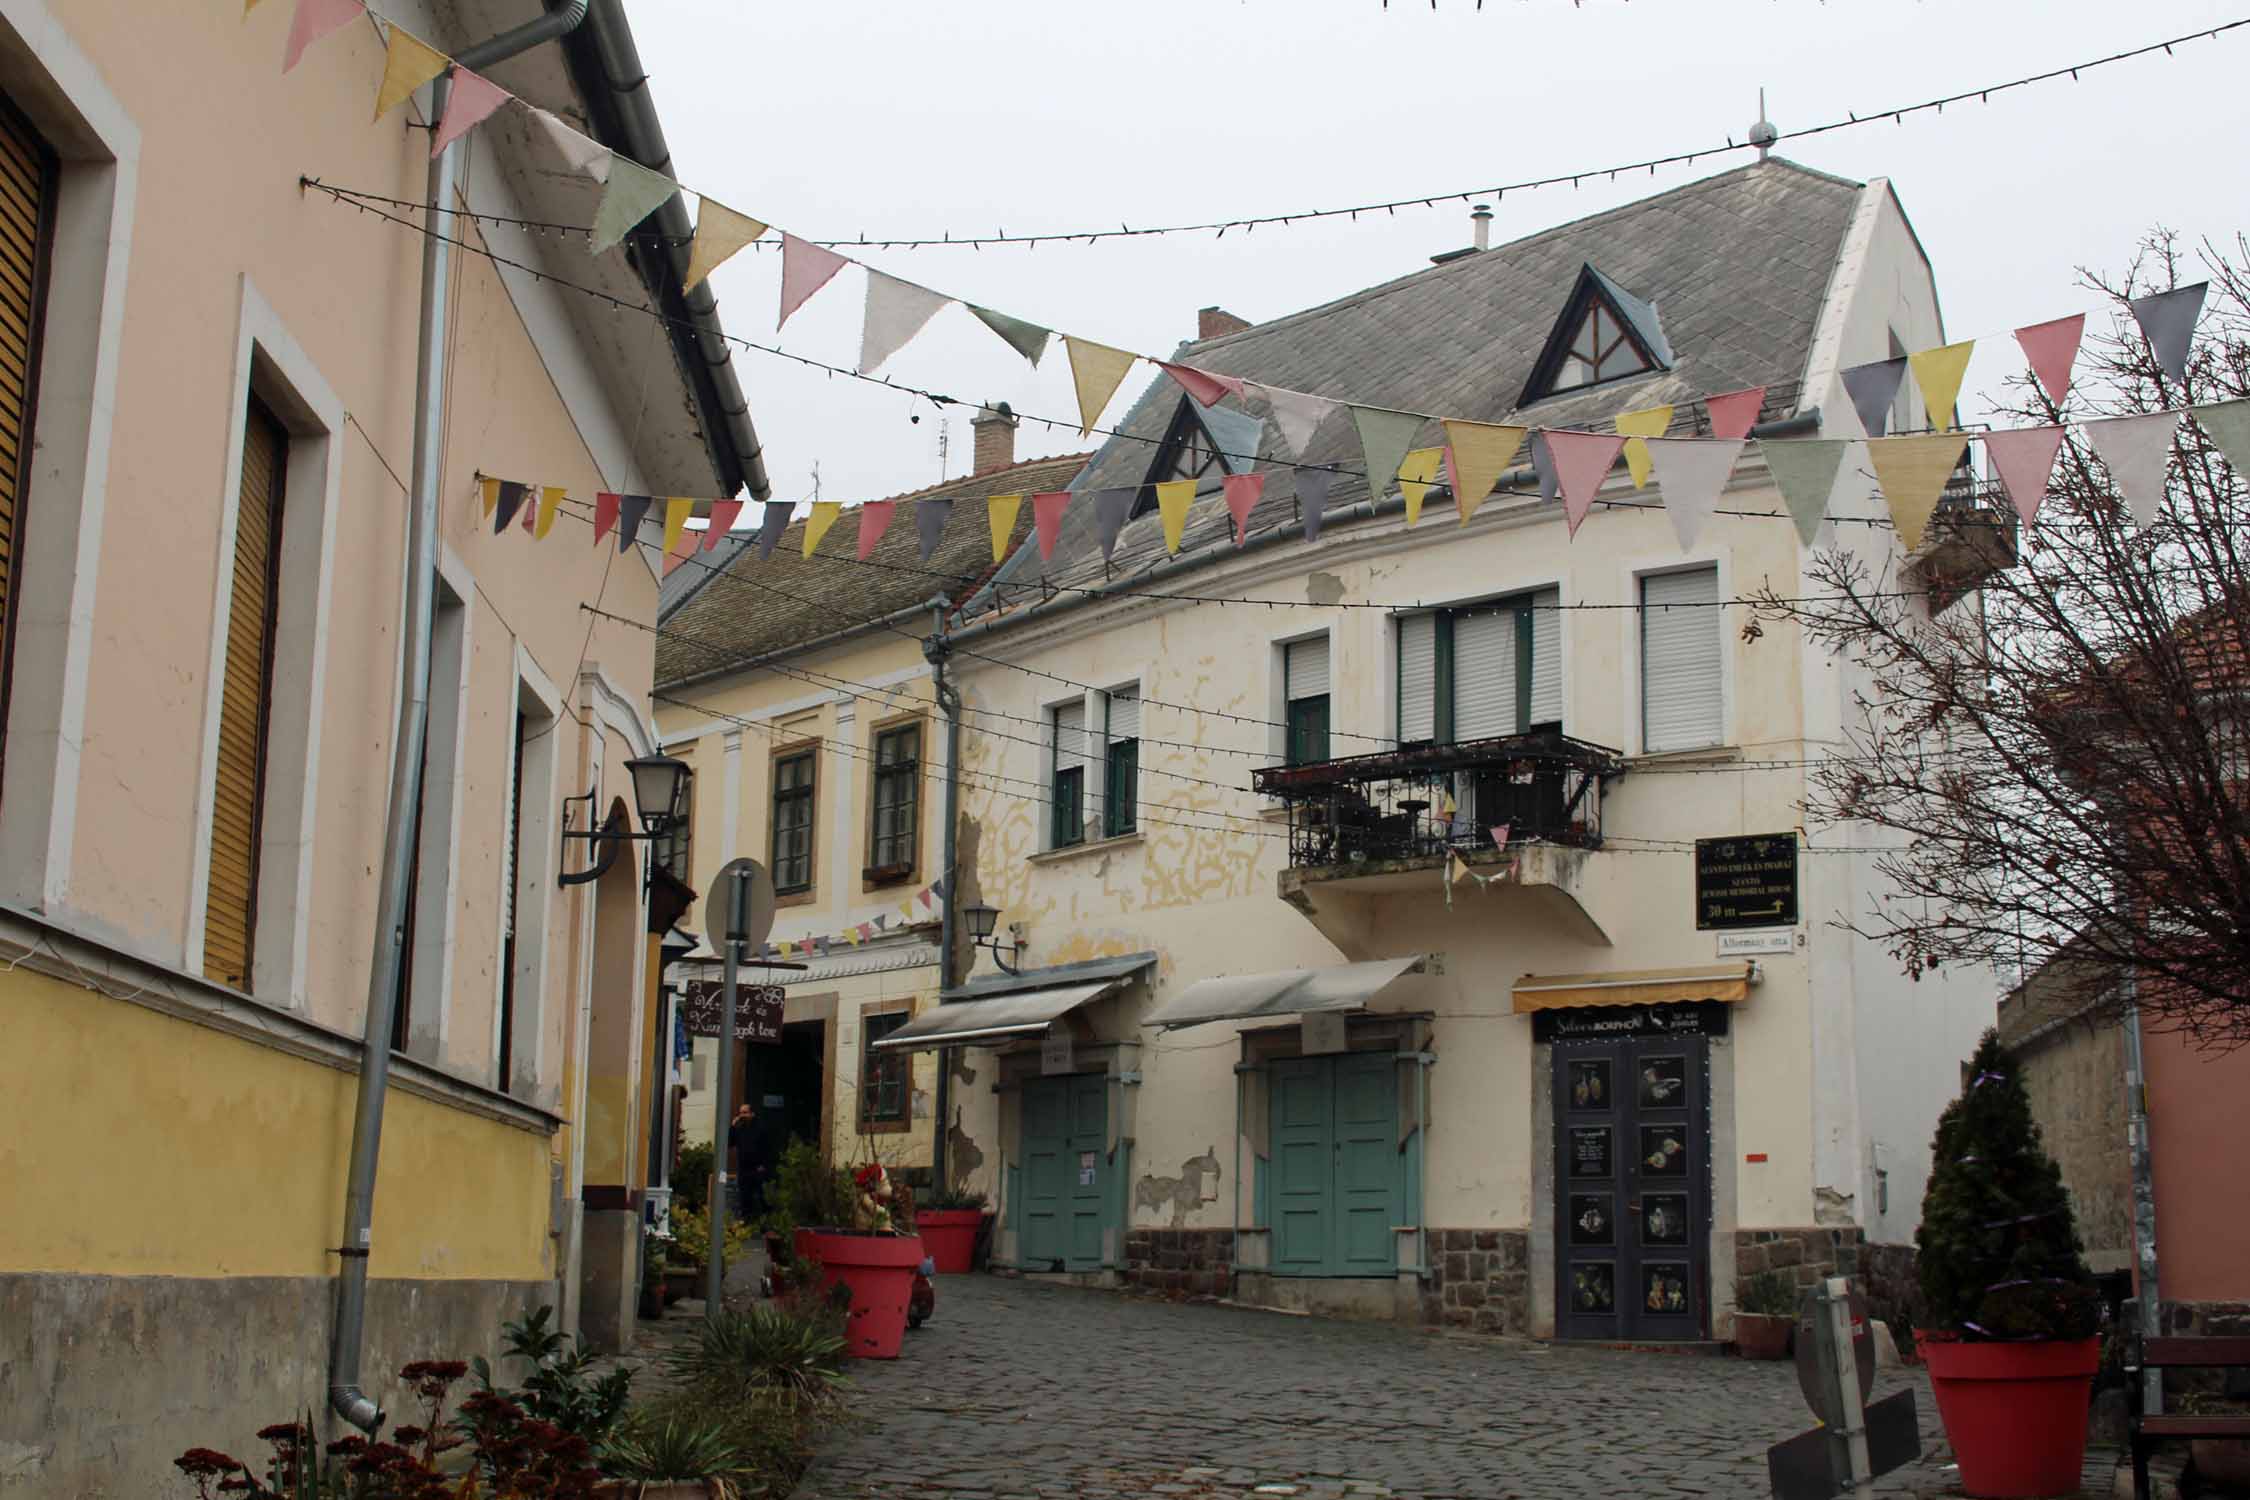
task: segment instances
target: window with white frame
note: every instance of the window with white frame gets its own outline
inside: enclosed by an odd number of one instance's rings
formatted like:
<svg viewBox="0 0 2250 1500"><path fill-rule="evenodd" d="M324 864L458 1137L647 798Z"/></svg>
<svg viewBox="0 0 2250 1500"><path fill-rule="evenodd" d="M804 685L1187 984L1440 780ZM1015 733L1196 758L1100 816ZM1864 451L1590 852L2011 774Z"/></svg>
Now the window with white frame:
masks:
<svg viewBox="0 0 2250 1500"><path fill-rule="evenodd" d="M1640 602L1643 748L1650 753L1701 748L1722 744L1724 737L1722 638L1716 565L1646 576L1641 581Z"/></svg>
<svg viewBox="0 0 2250 1500"><path fill-rule="evenodd" d="M1331 685L1330 644L1326 634L1286 644L1281 650L1285 731L1285 761L1291 765L1316 764L1330 759L1331 717Z"/></svg>
<svg viewBox="0 0 2250 1500"><path fill-rule="evenodd" d="M1558 590L1546 589L1472 605L1398 617L1395 629L1398 738L1405 743L1456 743L1512 735L1563 723Z"/></svg>

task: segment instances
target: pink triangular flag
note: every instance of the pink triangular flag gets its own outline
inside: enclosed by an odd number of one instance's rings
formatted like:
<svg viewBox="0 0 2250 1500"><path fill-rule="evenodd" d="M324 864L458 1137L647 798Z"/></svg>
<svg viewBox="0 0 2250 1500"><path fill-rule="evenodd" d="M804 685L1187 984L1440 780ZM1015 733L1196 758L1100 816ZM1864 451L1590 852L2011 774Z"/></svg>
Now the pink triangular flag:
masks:
<svg viewBox="0 0 2250 1500"><path fill-rule="evenodd" d="M596 492L594 544L599 547L618 522L622 500L621 494L616 492Z"/></svg>
<svg viewBox="0 0 2250 1500"><path fill-rule="evenodd" d="M797 308L824 286L848 262L846 257L785 232L782 237L782 282L777 330Z"/></svg>
<svg viewBox="0 0 2250 1500"><path fill-rule="evenodd" d="M895 513L897 501L872 501L861 505L861 519L857 543L857 558L865 562L890 525Z"/></svg>
<svg viewBox="0 0 2250 1500"><path fill-rule="evenodd" d="M918 894L918 898L922 906L926 909L932 909L932 893L931 888L925 887Z"/></svg>
<svg viewBox="0 0 2250 1500"><path fill-rule="evenodd" d="M1505 850L1513 824L1503 823L1494 826L1489 830L1496 847Z"/></svg>
<svg viewBox="0 0 2250 1500"><path fill-rule="evenodd" d="M1544 430L1544 435L1558 478L1568 530L1573 537L1592 504L1605 476L1614 465L1626 439L1621 435L1562 430Z"/></svg>
<svg viewBox="0 0 2250 1500"><path fill-rule="evenodd" d="M1212 406L1226 394L1233 394L1239 401L1244 395L1244 382L1238 378L1201 370L1187 365L1157 361L1158 366L1168 374L1202 406Z"/></svg>
<svg viewBox="0 0 2250 1500"><path fill-rule="evenodd" d="M1759 386L1704 398L1706 416L1713 436L1723 440L1745 439L1755 424L1764 402L1767 387Z"/></svg>
<svg viewBox="0 0 2250 1500"><path fill-rule="evenodd" d="M2027 527L2032 524L2047 491L2049 477L2065 431L2060 425L1994 430L1982 435L1989 461Z"/></svg>
<svg viewBox="0 0 2250 1500"><path fill-rule="evenodd" d="M666 553L661 574L667 576L698 550L702 540L695 531L683 529L678 542Z"/></svg>
<svg viewBox="0 0 2250 1500"><path fill-rule="evenodd" d="M284 65L284 73L293 69L311 44L324 38L365 14L360 0L298 0L287 40Z"/></svg>
<svg viewBox="0 0 2250 1500"><path fill-rule="evenodd" d="M731 532L745 504L742 500L713 500L708 525L703 535L703 550L713 550Z"/></svg>
<svg viewBox="0 0 2250 1500"><path fill-rule="evenodd" d="M2081 313L2017 329L2015 335L2034 373L2055 405L2062 406L2070 386L2072 369L2082 336L2085 315Z"/></svg>
<svg viewBox="0 0 2250 1500"><path fill-rule="evenodd" d="M1071 491L1036 493L1032 498L1039 551L1043 561L1051 560L1059 539L1059 530L1064 510L1071 498Z"/></svg>
<svg viewBox="0 0 2250 1500"><path fill-rule="evenodd" d="M1233 519L1237 544L1242 545L1246 538L1247 521L1252 510L1262 495L1267 479L1265 472L1227 476L1223 482L1224 500Z"/></svg>
<svg viewBox="0 0 2250 1500"><path fill-rule="evenodd" d="M477 73L456 65L452 73L452 86L444 115L434 135L431 153L433 158L441 153L454 141L487 118L514 96Z"/></svg>

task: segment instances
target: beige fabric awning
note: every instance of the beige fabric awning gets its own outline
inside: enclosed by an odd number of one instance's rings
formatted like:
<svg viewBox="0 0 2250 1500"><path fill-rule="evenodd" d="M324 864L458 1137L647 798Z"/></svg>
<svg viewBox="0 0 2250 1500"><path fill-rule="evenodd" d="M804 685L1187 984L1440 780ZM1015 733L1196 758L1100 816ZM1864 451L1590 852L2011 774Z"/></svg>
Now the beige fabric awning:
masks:
<svg viewBox="0 0 2250 1500"><path fill-rule="evenodd" d="M1090 982L1017 992L986 999L939 1004L871 1045L874 1050L922 1050L955 1045L997 1045L1016 1038L1042 1034L1057 1019L1127 983L1130 975Z"/></svg>
<svg viewBox="0 0 2250 1500"><path fill-rule="evenodd" d="M1754 964L1743 962L1669 969L1553 975L1524 975L1513 988L1514 1012L1528 1013L1543 1009L1595 1006L1617 1006L1692 1001L1745 1002L1754 976Z"/></svg>
<svg viewBox="0 0 2250 1500"><path fill-rule="evenodd" d="M1143 1018L1142 1025L1170 1030L1220 1021L1274 1017L1320 1011L1358 1009L1402 975L1423 965L1423 954L1308 970L1302 969L1206 979L1194 983Z"/></svg>

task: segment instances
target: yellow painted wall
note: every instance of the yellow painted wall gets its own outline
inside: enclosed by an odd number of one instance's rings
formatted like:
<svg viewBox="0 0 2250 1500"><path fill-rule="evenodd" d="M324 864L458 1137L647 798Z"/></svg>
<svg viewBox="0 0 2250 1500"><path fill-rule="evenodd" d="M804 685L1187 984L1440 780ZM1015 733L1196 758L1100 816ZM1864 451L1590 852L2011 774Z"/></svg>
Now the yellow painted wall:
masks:
<svg viewBox="0 0 2250 1500"><path fill-rule="evenodd" d="M334 1275L357 1076L22 969L0 976L0 1019L9 1041L0 1051L0 1091L9 1121L0 1145L0 1271L203 1277ZM376 1277L528 1281L550 1276L548 1139L408 1093L394 1084L389 1094L377 1189L371 1274Z"/></svg>

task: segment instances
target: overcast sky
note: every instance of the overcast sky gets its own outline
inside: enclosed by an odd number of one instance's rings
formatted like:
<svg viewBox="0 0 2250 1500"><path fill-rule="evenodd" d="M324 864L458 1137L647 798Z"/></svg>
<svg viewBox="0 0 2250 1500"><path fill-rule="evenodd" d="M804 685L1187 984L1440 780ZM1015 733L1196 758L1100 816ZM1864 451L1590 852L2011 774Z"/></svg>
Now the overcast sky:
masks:
<svg viewBox="0 0 2250 1500"><path fill-rule="evenodd" d="M684 184L806 237L1026 232L1276 213L1480 187L1744 138L1762 85L1782 131L2061 66L2234 19L2242 0L1975 0L1974 4L1856 0L1551 0L1335 0L953 0L632 0L633 24ZM2122 267L2142 233L2161 223L2195 240L2244 230L2250 28L1994 99L1783 144L1783 155L1850 179L1889 176L1933 261L1950 335L1982 338L1971 390L2014 371L2013 327L2093 307L2075 269ZM1169 353L1211 303L1258 322L1391 278L1469 241L1468 209L1458 203L1351 220L1086 245L869 251L861 258L895 274L1044 324L1143 352ZM940 412L926 402L747 351L736 355L778 497L833 499L876 499L967 471L968 411L953 409L949 463L939 469ZM1059 341L1036 372L961 308L947 308L883 372L902 382L1061 419L1077 410ZM1495 244L1741 164L1746 152L1686 168L1510 195L1498 205ZM778 336L783 348L848 367L856 365L864 276L847 267ZM773 343L780 256L764 249L739 256L712 279L730 332ZM1018 455L1077 451L1093 444L1026 421ZM1114 421L1150 370L1140 366L1109 408Z"/></svg>

